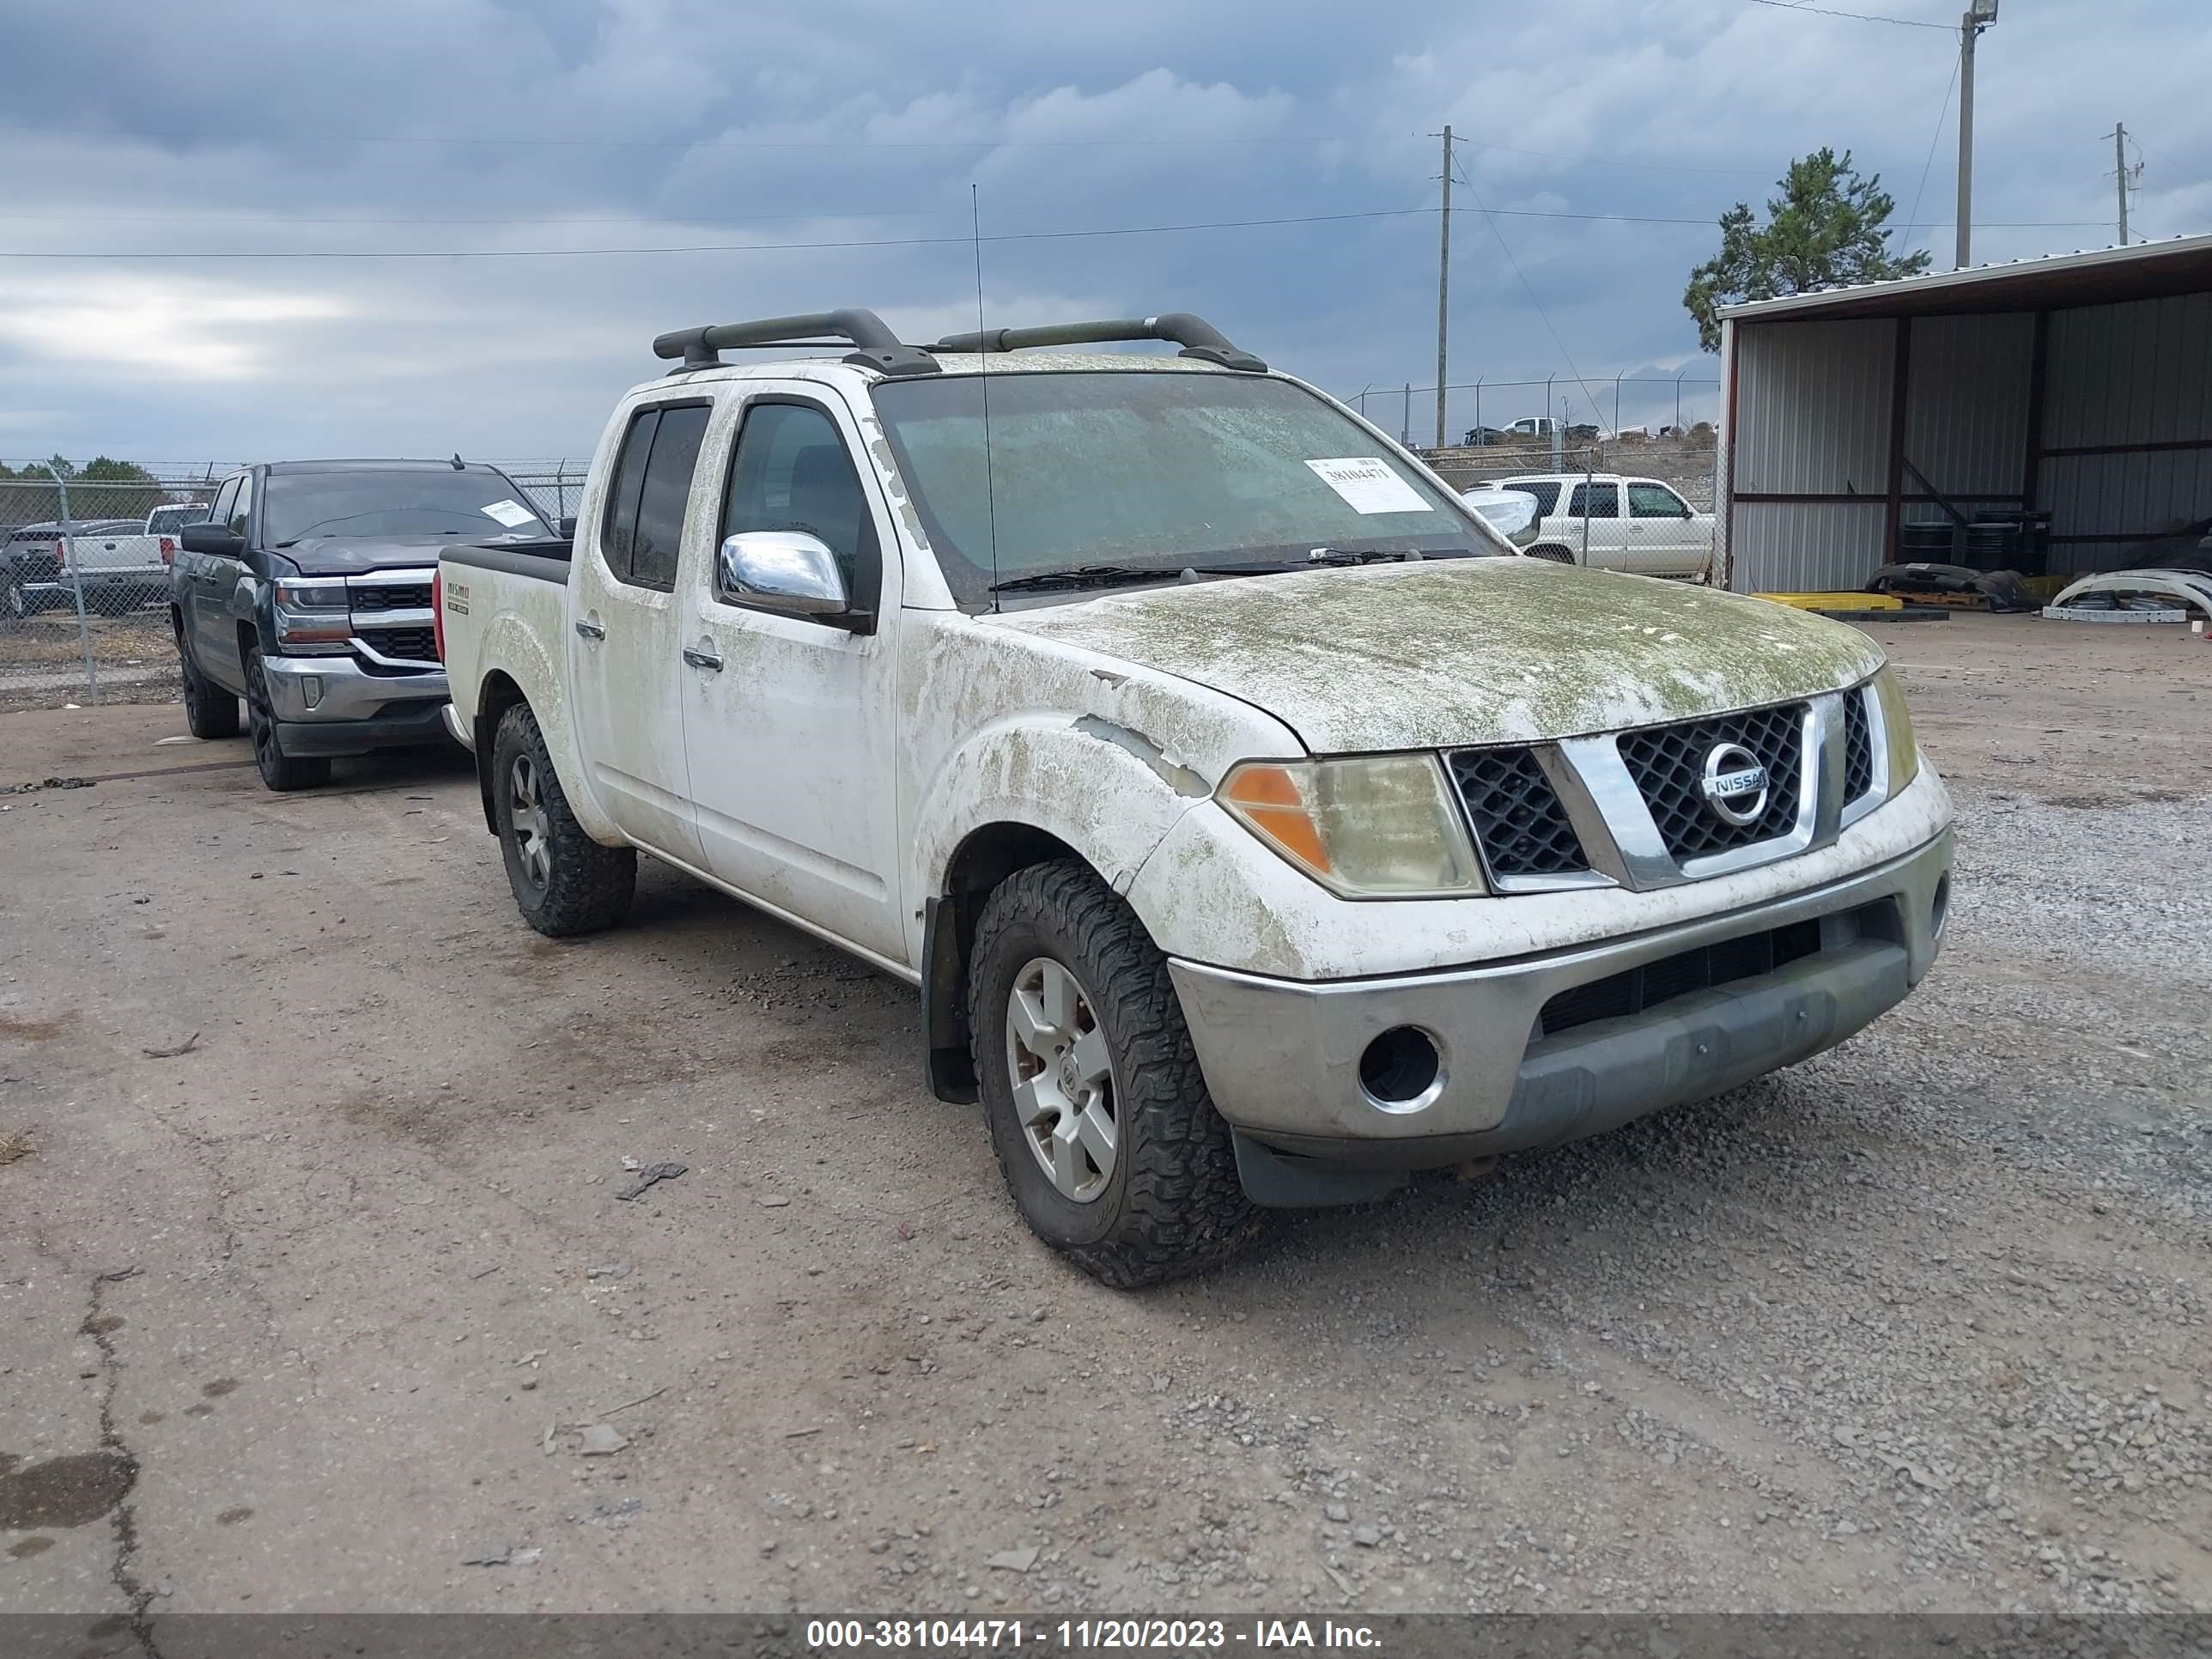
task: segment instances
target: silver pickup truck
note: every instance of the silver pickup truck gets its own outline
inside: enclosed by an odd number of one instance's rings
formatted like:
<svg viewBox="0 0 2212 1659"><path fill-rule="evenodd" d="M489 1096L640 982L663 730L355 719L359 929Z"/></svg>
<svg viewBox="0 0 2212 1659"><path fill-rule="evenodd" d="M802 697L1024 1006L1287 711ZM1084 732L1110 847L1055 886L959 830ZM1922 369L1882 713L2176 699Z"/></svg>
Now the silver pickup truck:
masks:
<svg viewBox="0 0 2212 1659"><path fill-rule="evenodd" d="M930 1084L945 1099L978 1099L1013 1200L1035 1231L1108 1283L1133 1285L1206 1266L1251 1235L1262 1208L1368 1200L1425 1170L1551 1146L1734 1087L1838 1042L1904 998L1935 960L1950 890L1949 799L1917 748L1896 679L1859 631L1761 600L1522 557L1448 487L1379 429L1187 314L969 335L918 348L855 310L685 331L655 343L672 370L622 398L599 447L571 544L446 550L437 586L453 734L476 750L485 814L523 917L556 936L610 926L627 911L640 849L915 985ZM1172 343L1179 355L1065 349L1139 339ZM770 348L770 360L724 364L723 347Z"/></svg>

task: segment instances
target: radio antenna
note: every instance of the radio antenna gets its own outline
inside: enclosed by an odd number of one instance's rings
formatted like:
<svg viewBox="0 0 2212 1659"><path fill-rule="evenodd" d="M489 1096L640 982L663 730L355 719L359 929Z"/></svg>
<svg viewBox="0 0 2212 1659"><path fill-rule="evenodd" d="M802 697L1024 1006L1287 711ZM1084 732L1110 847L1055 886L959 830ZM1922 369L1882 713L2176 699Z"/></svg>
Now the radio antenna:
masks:
<svg viewBox="0 0 2212 1659"><path fill-rule="evenodd" d="M985 338L984 294L980 224L980 187L971 180L971 234L975 277L979 368L979 391L981 394L987 495L987 514L993 587L992 602L994 611L1001 607L996 589L999 578L995 528L995 504L988 383L989 353Z"/></svg>

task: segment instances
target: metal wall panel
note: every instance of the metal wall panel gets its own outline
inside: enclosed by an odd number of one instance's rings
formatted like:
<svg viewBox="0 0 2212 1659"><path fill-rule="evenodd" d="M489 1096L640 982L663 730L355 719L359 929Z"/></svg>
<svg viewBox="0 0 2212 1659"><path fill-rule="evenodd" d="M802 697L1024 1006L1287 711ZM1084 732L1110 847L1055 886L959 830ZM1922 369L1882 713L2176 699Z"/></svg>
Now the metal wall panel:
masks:
<svg viewBox="0 0 2212 1659"><path fill-rule="evenodd" d="M2045 447L2165 442L2212 437L2212 293L2057 312L2051 319L2045 398Z"/></svg>
<svg viewBox="0 0 2212 1659"><path fill-rule="evenodd" d="M2125 553L2130 544L2212 517L2212 448L2094 456L2053 457L2044 460L2039 492L2043 505L2051 513L2053 538L2091 536L2109 538L2096 542L2061 541L2052 549L2052 569L2090 571L2123 568L2130 562Z"/></svg>
<svg viewBox="0 0 2212 1659"><path fill-rule="evenodd" d="M1905 456L1940 494L1958 497L2017 495L2022 489L2034 329L2032 313L1984 316L1937 316L1913 319L1909 349ZM1920 487L1906 476L1905 494L1917 493ZM1938 509L1907 517L1943 516Z"/></svg>
<svg viewBox="0 0 2212 1659"><path fill-rule="evenodd" d="M2045 441L2047 448L2212 441L2212 293L2058 312L2051 318L2045 398ZM2086 571L2123 568L2131 543L2212 516L2212 448L2047 458L2040 467L2038 505L2051 512L2053 538L2100 537L2094 542L2061 541L2052 549L2052 568Z"/></svg>
<svg viewBox="0 0 2212 1659"><path fill-rule="evenodd" d="M1733 489L1740 492L1886 495L1895 325L1889 321L1736 325ZM1740 566L1754 544L1739 542L1735 548Z"/></svg>
<svg viewBox="0 0 2212 1659"><path fill-rule="evenodd" d="M1877 498L1861 503L1778 503L1735 501L1732 507L1730 531L1735 561L1732 586L1738 592L1823 592L1859 588L1881 563L1886 534L1886 501Z"/></svg>

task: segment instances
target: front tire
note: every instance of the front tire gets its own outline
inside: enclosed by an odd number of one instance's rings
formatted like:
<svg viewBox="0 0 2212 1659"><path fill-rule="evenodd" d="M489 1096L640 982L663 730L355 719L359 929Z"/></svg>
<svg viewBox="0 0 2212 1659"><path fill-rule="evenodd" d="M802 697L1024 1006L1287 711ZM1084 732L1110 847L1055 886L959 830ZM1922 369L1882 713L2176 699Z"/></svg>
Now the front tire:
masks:
<svg viewBox="0 0 2212 1659"><path fill-rule="evenodd" d="M319 787L329 781L332 763L328 757L293 757L283 752L270 702L261 650L254 646L246 649L244 660L248 724L258 769L265 786L273 792L289 793Z"/></svg>
<svg viewBox="0 0 2212 1659"><path fill-rule="evenodd" d="M568 804L533 712L520 702L504 712L496 730L490 761L495 822L515 902L529 926L549 937L570 937L606 929L624 919L634 896L637 858L634 848L607 848L592 840L577 821Z"/></svg>
<svg viewBox="0 0 2212 1659"><path fill-rule="evenodd" d="M191 735L204 740L236 738L241 727L239 699L210 682L199 670L190 652L179 636L179 644L184 705Z"/></svg>
<svg viewBox="0 0 2212 1659"><path fill-rule="evenodd" d="M981 916L968 980L973 1060L994 1152L1018 1208L1033 1231L1105 1285L1126 1290L1203 1271L1225 1260L1260 1234L1262 1218L1243 1194L1228 1126L1212 1107L1163 956L1127 904L1083 864L1066 860L1017 872L988 896Z"/></svg>

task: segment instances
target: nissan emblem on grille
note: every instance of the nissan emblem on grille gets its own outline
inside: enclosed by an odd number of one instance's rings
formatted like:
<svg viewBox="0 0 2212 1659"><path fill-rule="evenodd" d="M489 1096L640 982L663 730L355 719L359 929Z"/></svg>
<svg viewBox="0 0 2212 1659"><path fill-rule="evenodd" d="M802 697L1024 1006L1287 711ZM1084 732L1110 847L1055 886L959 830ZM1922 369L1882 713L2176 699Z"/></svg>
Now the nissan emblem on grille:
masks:
<svg viewBox="0 0 2212 1659"><path fill-rule="evenodd" d="M1769 780L1767 769L1749 750L1735 743L1721 743L1708 751L1702 768L1702 794L1709 810L1725 823L1740 827L1752 824L1765 812L1768 803Z"/></svg>

